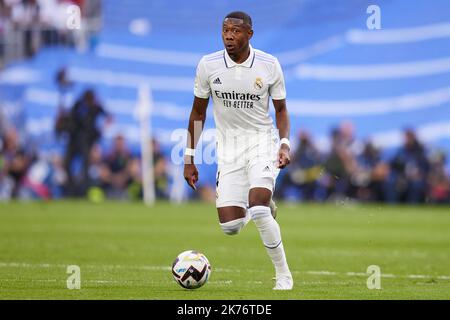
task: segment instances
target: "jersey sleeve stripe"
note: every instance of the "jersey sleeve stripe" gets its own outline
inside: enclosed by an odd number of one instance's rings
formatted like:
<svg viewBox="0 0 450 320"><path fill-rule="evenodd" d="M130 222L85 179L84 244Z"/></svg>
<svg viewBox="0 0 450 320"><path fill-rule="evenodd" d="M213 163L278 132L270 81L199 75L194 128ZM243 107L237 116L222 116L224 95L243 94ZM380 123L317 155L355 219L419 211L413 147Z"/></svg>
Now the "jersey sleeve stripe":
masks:
<svg viewBox="0 0 450 320"><path fill-rule="evenodd" d="M205 59L205 61L209 62L219 60L223 58L220 56L218 57L209 59Z"/></svg>
<svg viewBox="0 0 450 320"><path fill-rule="evenodd" d="M205 60L208 60L213 59L217 57L221 57L223 55L223 51L224 50L220 51L206 55L204 57Z"/></svg>
<svg viewBox="0 0 450 320"><path fill-rule="evenodd" d="M276 58L272 57L272 56L259 53L255 53L256 56L260 58L265 59L270 61L275 62Z"/></svg>
<svg viewBox="0 0 450 320"><path fill-rule="evenodd" d="M259 56L256 56L256 57L258 60L268 62L274 64L275 62L275 60L270 60L263 58Z"/></svg>
<svg viewBox="0 0 450 320"><path fill-rule="evenodd" d="M208 61L213 60L219 58L223 57L222 56L222 54L218 55L217 55L209 57L205 57L205 60Z"/></svg>

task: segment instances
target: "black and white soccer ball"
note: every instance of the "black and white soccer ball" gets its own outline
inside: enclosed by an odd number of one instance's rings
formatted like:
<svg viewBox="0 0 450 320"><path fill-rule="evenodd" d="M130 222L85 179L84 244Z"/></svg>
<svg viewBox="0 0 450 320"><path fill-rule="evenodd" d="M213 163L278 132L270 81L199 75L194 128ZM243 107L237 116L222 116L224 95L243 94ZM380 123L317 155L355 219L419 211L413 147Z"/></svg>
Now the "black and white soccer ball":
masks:
<svg viewBox="0 0 450 320"><path fill-rule="evenodd" d="M184 288L189 289L194 289L199 288L205 284L208 280L210 276L211 272L211 266L208 260L205 255L197 251L193 250L188 250L179 254L173 263L172 268L172 274L175 280L178 284Z"/></svg>

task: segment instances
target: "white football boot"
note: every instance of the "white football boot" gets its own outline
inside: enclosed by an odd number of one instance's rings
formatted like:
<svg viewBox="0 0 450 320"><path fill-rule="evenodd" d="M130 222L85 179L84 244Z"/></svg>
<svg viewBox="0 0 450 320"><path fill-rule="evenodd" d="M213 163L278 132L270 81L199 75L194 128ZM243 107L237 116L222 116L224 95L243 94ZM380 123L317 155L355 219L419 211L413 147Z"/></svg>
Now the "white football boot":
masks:
<svg viewBox="0 0 450 320"><path fill-rule="evenodd" d="M292 290L293 286L293 279L291 274L287 274L289 275L277 275L276 280L276 284L273 290Z"/></svg>

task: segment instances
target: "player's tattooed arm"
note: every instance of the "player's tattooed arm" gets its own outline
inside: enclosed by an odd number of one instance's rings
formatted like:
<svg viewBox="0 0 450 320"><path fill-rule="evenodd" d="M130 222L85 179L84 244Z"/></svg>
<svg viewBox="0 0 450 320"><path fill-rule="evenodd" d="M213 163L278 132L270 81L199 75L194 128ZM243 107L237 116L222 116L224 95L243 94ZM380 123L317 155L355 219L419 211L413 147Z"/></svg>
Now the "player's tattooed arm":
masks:
<svg viewBox="0 0 450 320"><path fill-rule="evenodd" d="M285 138L289 139L290 125L289 117L286 105L286 99L277 100L273 99L273 102L276 113L275 112L276 118L276 125L279 131L280 139ZM278 153L278 167L281 169L286 167L290 162L290 148L285 144L281 144L280 149Z"/></svg>
<svg viewBox="0 0 450 320"><path fill-rule="evenodd" d="M206 118L206 112L209 100L204 98L194 97L193 107L190 115L188 128L187 147L191 149L195 149L202 132ZM186 181L190 187L196 190L195 184L198 180L198 171L194 163L194 157L192 156L184 155L184 176Z"/></svg>

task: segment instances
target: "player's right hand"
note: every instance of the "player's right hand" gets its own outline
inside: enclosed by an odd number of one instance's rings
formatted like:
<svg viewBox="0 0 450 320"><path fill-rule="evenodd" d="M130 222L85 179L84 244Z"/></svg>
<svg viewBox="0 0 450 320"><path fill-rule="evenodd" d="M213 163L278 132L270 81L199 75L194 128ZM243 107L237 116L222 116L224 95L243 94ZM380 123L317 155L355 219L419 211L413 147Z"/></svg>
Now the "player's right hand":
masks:
<svg viewBox="0 0 450 320"><path fill-rule="evenodd" d="M198 171L195 165L196 164L185 164L184 167L184 177L189 186L195 190L196 190L196 188L195 184L198 180Z"/></svg>

